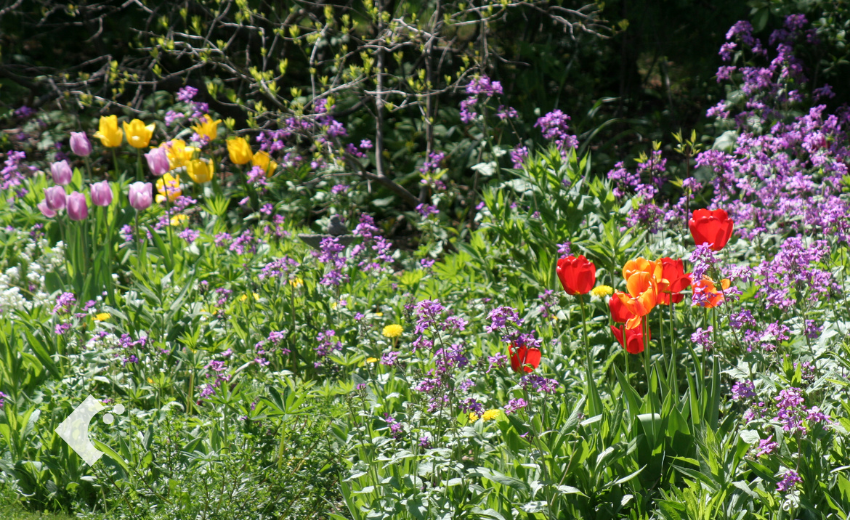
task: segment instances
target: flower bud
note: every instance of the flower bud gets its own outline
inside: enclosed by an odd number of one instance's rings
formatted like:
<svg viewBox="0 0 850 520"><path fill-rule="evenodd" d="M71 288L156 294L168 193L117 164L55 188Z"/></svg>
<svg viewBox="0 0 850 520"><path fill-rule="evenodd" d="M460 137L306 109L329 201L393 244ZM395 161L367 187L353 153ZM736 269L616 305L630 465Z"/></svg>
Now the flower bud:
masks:
<svg viewBox="0 0 850 520"><path fill-rule="evenodd" d="M129 201L131 206L138 211L143 211L152 205L152 184L150 183L135 182L129 186Z"/></svg>
<svg viewBox="0 0 850 520"><path fill-rule="evenodd" d="M85 220L88 215L88 209L86 197L83 193L81 193L74 191L68 195L67 202L67 209L69 218L74 221L78 221Z"/></svg>
<svg viewBox="0 0 850 520"><path fill-rule="evenodd" d="M51 166L52 177L55 183L62 186L70 184L73 174L73 172L67 162L64 160L62 161L53 163Z"/></svg>
<svg viewBox="0 0 850 520"><path fill-rule="evenodd" d="M65 189L60 186L55 186L44 189L45 201L49 209L53 211L58 211L66 208L66 196Z"/></svg>
<svg viewBox="0 0 850 520"><path fill-rule="evenodd" d="M105 180L101 182L92 184L90 187L91 198L94 205L106 207L110 205L113 199L113 193L109 182Z"/></svg>
<svg viewBox="0 0 850 520"><path fill-rule="evenodd" d="M86 157L92 153L92 147L90 141L89 141L85 132L71 132L70 143L70 147L73 153L82 157Z"/></svg>
<svg viewBox="0 0 850 520"><path fill-rule="evenodd" d="M170 167L167 152L164 148L158 148L160 147L152 149L149 153L144 154L151 172L154 176L160 176L169 171Z"/></svg>
<svg viewBox="0 0 850 520"><path fill-rule="evenodd" d="M45 217L51 218L55 217L56 213L55 211L51 210L47 204L46 200L43 200L37 204L37 207Z"/></svg>

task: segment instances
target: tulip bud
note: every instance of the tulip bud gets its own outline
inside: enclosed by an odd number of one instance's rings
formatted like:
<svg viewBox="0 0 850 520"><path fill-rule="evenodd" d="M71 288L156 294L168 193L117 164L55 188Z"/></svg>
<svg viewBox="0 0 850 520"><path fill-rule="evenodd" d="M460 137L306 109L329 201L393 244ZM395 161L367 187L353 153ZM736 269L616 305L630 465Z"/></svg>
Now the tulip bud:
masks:
<svg viewBox="0 0 850 520"><path fill-rule="evenodd" d="M78 221L85 220L88 215L88 208L85 194L74 191L68 195L67 202L67 209L69 218L74 221Z"/></svg>
<svg viewBox="0 0 850 520"><path fill-rule="evenodd" d="M45 217L52 218L56 216L56 212L49 208L47 204L46 200L43 200L37 204L37 207Z"/></svg>
<svg viewBox="0 0 850 520"><path fill-rule="evenodd" d="M170 167L167 152L164 148L153 148L149 153L144 154L152 174L156 176L160 176L169 171Z"/></svg>
<svg viewBox="0 0 850 520"><path fill-rule="evenodd" d="M91 198L94 205L106 207L110 205L113 199L113 193L110 184L105 180L101 182L92 184L90 187Z"/></svg>
<svg viewBox="0 0 850 520"><path fill-rule="evenodd" d="M152 205L152 184L150 183L135 182L129 186L129 201L131 206L138 211L143 211Z"/></svg>
<svg viewBox="0 0 850 520"><path fill-rule="evenodd" d="M49 209L53 211L58 211L66 208L66 196L65 189L60 186L55 186L44 189L45 201Z"/></svg>
<svg viewBox="0 0 850 520"><path fill-rule="evenodd" d="M72 179L73 173L66 160L53 163L51 166L52 177L55 183L62 186L70 184Z"/></svg>
<svg viewBox="0 0 850 520"><path fill-rule="evenodd" d="M84 132L71 132L70 143L70 147L73 153L82 157L86 157L92 153L92 146Z"/></svg>

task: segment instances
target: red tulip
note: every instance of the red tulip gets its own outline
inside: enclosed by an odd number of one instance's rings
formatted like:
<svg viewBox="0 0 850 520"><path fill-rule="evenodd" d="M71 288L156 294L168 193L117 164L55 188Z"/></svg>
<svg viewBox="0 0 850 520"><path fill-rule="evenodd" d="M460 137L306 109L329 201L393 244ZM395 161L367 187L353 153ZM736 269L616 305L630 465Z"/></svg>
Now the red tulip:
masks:
<svg viewBox="0 0 850 520"><path fill-rule="evenodd" d="M634 315L621 300L618 295L619 291L609 299L609 306L613 321L617 323L624 323L635 316Z"/></svg>
<svg viewBox="0 0 850 520"><path fill-rule="evenodd" d="M596 280L596 269L595 265L583 256L571 256L559 259L557 263L556 272L566 292L571 295L587 294L594 287Z"/></svg>
<svg viewBox="0 0 850 520"><path fill-rule="evenodd" d="M643 330L641 325L635 328L629 329L624 326L619 327L612 325L611 329L618 342L625 348L628 353L633 354L638 354L644 352ZM648 336L651 341L651 331ZM626 340L624 345L624 331Z"/></svg>
<svg viewBox="0 0 850 520"><path fill-rule="evenodd" d="M699 245L707 243L712 251L719 251L726 245L732 233L734 224L727 214L725 210L716 210L710 211L706 209L699 209L694 212L692 217L689 221L689 228L696 244Z"/></svg>
<svg viewBox="0 0 850 520"><path fill-rule="evenodd" d="M666 290L660 290L657 299L659 304L669 305L672 298L672 303L679 303L684 299L684 295L679 293L683 290L691 285L690 273L685 273L683 261L679 259L674 260L666 257L659 260L662 265L662 277L666 282Z"/></svg>
<svg viewBox="0 0 850 520"><path fill-rule="evenodd" d="M512 370L517 373L521 370L527 373L530 373L539 366L541 359L541 351L536 348L528 348L524 345L517 346L514 342L509 345L509 352ZM518 347L515 353L514 347Z"/></svg>

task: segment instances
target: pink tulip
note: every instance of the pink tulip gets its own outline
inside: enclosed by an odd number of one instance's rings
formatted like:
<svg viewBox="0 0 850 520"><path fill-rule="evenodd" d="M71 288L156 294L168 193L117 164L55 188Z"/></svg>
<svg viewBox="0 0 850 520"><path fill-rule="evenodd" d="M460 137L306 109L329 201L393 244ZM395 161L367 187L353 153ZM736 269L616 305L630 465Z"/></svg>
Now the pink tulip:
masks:
<svg viewBox="0 0 850 520"><path fill-rule="evenodd" d="M92 151L92 147L85 133L86 132L71 132L70 145L72 152L77 155L83 157L90 155Z"/></svg>
<svg viewBox="0 0 850 520"><path fill-rule="evenodd" d="M44 189L45 201L49 209L53 211L58 211L66 208L66 196L65 189L60 186L55 186Z"/></svg>
<svg viewBox="0 0 850 520"><path fill-rule="evenodd" d="M53 163L51 166L52 177L55 183L62 186L70 184L72 179L73 173L66 160Z"/></svg>
<svg viewBox="0 0 850 520"><path fill-rule="evenodd" d="M86 220L88 214L88 210L87 201L85 195L81 193L74 191L68 195L67 206L68 215L71 220L76 221Z"/></svg>
<svg viewBox="0 0 850 520"><path fill-rule="evenodd" d="M37 204L37 207L45 217L52 218L56 216L56 212L49 208L47 204L46 200L43 200Z"/></svg>
<svg viewBox="0 0 850 520"><path fill-rule="evenodd" d="M148 165L152 173L156 176L160 176L169 171L170 167L168 157L165 148L155 148L145 154Z"/></svg>
<svg viewBox="0 0 850 520"><path fill-rule="evenodd" d="M99 206L109 206L113 199L113 193L110 184L105 180L98 183L94 183L90 187L91 198L94 205Z"/></svg>
<svg viewBox="0 0 850 520"><path fill-rule="evenodd" d="M149 207L152 203L153 198L152 193L152 183L135 182L129 186L129 201L131 206L138 211L143 211Z"/></svg>

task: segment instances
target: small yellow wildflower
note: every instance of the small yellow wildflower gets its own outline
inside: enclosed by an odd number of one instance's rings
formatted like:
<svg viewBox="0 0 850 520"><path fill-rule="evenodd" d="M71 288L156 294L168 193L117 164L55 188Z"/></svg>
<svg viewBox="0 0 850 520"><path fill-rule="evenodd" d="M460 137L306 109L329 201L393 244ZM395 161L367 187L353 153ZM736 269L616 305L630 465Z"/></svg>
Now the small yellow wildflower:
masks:
<svg viewBox="0 0 850 520"><path fill-rule="evenodd" d="M613 288L609 286L605 285L599 285L590 291L591 295L598 297L602 297L607 296L613 294Z"/></svg>
<svg viewBox="0 0 850 520"><path fill-rule="evenodd" d="M491 409L486 411L485 411L481 418L485 421L487 421L492 420L498 417L500 413L500 409Z"/></svg>
<svg viewBox="0 0 850 520"><path fill-rule="evenodd" d="M367 364L368 363L375 363L379 360L378 359L374 357L370 357L366 359Z"/></svg>
<svg viewBox="0 0 850 520"><path fill-rule="evenodd" d="M170 221L170 225L173 227L179 226L179 225L188 221L188 216L184 214L180 214L173 216Z"/></svg>
<svg viewBox="0 0 850 520"><path fill-rule="evenodd" d="M376 314L377 317L382 317L383 315L383 313L381 312L379 312L377 313Z"/></svg>
<svg viewBox="0 0 850 520"><path fill-rule="evenodd" d="M153 378L148 377L147 380L147 381L149 384L153 384L155 382L151 379Z"/></svg>
<svg viewBox="0 0 850 520"><path fill-rule="evenodd" d="M469 415L469 422L474 422L478 420L479 418L479 416L473 412L470 412Z"/></svg>
<svg viewBox="0 0 850 520"><path fill-rule="evenodd" d="M243 302L247 300L248 299L248 295L246 294L244 294L238 299ZM257 293L253 293L253 296L256 301L260 300L259 299L259 295Z"/></svg>
<svg viewBox="0 0 850 520"><path fill-rule="evenodd" d="M94 317L95 321L104 321L110 318L112 316L108 313L99 313Z"/></svg>
<svg viewBox="0 0 850 520"><path fill-rule="evenodd" d="M296 288L301 286L303 285L303 281L304 280L299 277L290 280L289 283L292 286Z"/></svg>
<svg viewBox="0 0 850 520"><path fill-rule="evenodd" d="M400 336L403 332L403 326L396 324L392 324L384 327L382 333L384 337L391 338L396 338Z"/></svg>

